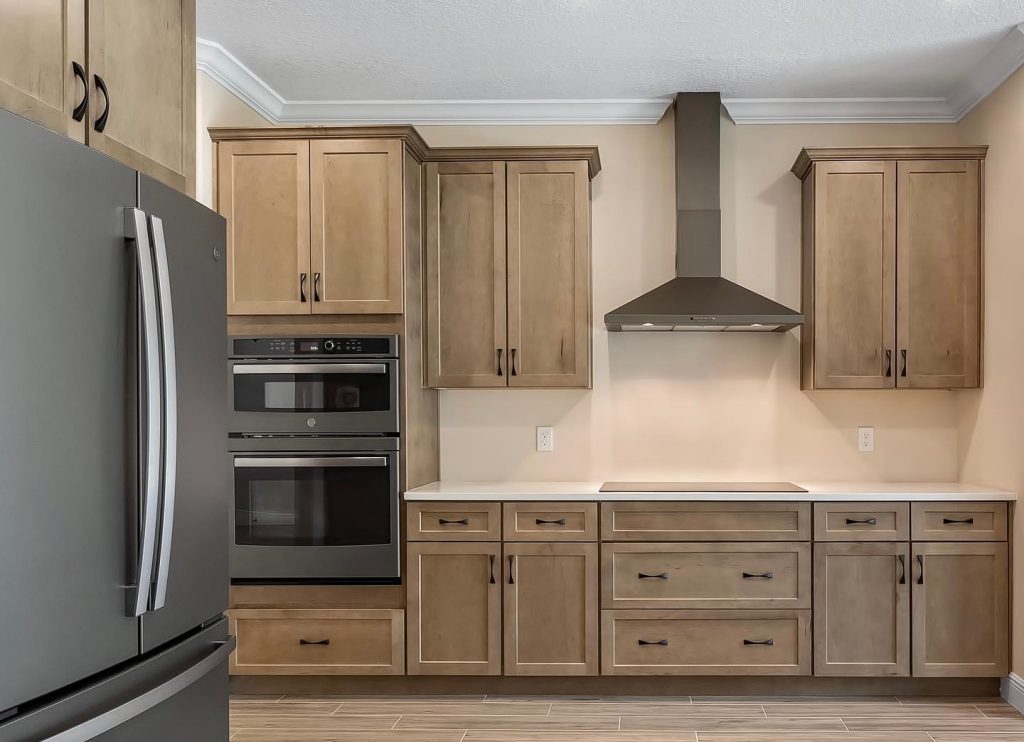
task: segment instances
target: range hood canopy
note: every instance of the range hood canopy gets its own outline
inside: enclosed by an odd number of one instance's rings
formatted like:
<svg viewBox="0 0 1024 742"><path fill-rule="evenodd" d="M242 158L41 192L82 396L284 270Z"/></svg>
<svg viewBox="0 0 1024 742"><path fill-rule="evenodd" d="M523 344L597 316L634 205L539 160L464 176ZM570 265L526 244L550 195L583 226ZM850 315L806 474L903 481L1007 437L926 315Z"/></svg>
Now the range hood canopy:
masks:
<svg viewBox="0 0 1024 742"><path fill-rule="evenodd" d="M679 93L676 97L675 127L677 224L676 277L605 315L608 331L786 331L802 324L805 319L802 314L721 277L720 141L720 93Z"/></svg>

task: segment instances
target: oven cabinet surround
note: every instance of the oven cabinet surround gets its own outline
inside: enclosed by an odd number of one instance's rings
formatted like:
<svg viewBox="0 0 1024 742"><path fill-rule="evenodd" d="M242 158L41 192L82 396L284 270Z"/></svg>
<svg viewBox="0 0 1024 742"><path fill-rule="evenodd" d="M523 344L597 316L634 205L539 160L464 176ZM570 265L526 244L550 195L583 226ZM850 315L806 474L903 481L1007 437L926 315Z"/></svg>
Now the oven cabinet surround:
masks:
<svg viewBox="0 0 1024 742"><path fill-rule="evenodd" d="M803 309L807 319L801 332L803 389L975 388L981 386L981 280L984 158L988 147L949 147L810 148L802 151L791 169L803 182Z"/></svg>
<svg viewBox="0 0 1024 742"><path fill-rule="evenodd" d="M590 383L591 300L590 295L590 178L586 160L554 160L523 162L495 160L488 162L434 162L426 164L426 381L428 387L588 387Z"/></svg>
<svg viewBox="0 0 1024 742"><path fill-rule="evenodd" d="M195 191L195 0L0 0L0 106L50 129L84 143L191 196Z"/></svg>

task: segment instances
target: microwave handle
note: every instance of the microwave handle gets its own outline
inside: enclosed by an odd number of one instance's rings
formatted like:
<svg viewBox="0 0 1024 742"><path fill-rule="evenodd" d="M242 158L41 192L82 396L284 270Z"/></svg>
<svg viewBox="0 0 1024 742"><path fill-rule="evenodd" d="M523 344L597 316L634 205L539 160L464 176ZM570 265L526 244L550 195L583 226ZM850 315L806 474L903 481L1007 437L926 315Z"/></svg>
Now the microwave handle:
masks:
<svg viewBox="0 0 1024 742"><path fill-rule="evenodd" d="M234 462L235 468L274 468L285 467L308 468L319 468L385 467L388 460L386 456L315 457L304 457L235 457Z"/></svg>
<svg viewBox="0 0 1024 742"><path fill-rule="evenodd" d="M232 374L237 375L322 373L339 374L384 374L388 371L385 363L343 363L273 364L236 364L232 366Z"/></svg>

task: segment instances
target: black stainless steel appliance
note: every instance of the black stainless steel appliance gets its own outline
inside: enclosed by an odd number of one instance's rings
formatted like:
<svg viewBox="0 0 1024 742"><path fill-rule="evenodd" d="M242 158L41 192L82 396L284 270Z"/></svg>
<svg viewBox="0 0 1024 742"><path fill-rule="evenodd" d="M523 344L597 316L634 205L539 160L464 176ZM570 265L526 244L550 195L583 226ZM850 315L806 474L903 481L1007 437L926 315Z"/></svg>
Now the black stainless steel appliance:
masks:
<svg viewBox="0 0 1024 742"><path fill-rule="evenodd" d="M232 433L229 441L234 478L232 519L231 576L233 581L397 582L399 578L399 450L398 339L397 335L333 337L231 338L229 367Z"/></svg>
<svg viewBox="0 0 1024 742"><path fill-rule="evenodd" d="M348 435L367 433L378 434L395 434L399 433L398 338L394 335L375 336L263 338L232 338L229 343L231 429L232 433Z"/></svg>
<svg viewBox="0 0 1024 742"><path fill-rule="evenodd" d="M223 218L183 195L88 148L0 110L0 526L0 742L28 740L125 740L214 742L228 736L228 655L232 646L222 614L227 606L228 568L227 529L226 394L223 371L225 282Z"/></svg>

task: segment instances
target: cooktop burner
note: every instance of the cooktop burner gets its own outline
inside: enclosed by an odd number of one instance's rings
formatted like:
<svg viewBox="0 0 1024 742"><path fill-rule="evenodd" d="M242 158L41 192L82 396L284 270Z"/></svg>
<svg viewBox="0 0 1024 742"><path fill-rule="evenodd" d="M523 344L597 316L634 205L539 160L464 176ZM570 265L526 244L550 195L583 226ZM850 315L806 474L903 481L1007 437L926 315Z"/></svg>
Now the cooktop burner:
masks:
<svg viewBox="0 0 1024 742"><path fill-rule="evenodd" d="M605 482L600 489L601 493L634 492L678 492L682 493L697 492L753 492L776 493L793 493L806 492L807 490L791 483L785 482Z"/></svg>

